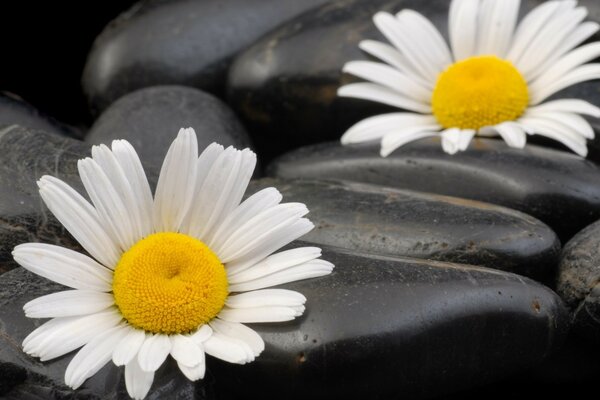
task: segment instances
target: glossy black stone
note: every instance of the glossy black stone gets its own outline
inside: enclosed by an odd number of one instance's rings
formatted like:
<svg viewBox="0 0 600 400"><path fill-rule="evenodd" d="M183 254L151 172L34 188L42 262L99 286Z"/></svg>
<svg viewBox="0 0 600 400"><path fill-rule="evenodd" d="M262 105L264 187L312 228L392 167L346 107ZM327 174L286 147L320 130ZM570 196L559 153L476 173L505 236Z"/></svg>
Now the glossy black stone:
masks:
<svg viewBox="0 0 600 400"><path fill-rule="evenodd" d="M467 151L452 155L443 152L439 140L431 139L407 144L386 158L380 157L378 143L350 146L343 146L337 143L330 143L306 147L282 156L270 165L268 174L282 178L343 179L472 199L500 205L520 211L535 217L550 226L564 243L577 232L600 217L600 168L592 162L569 153L531 145L522 150L508 148L500 140L476 139Z"/></svg>
<svg viewBox="0 0 600 400"><path fill-rule="evenodd" d="M322 4L328 0L202 0L180 0L174 1L153 0L139 2L108 25L96 40L89 55L83 74L83 87L94 112L101 111L119 97L131 91L144 87L163 84L182 84L217 92L222 92L226 73L232 57L274 27L310 8Z"/></svg>
<svg viewBox="0 0 600 400"><path fill-rule="evenodd" d="M250 140L244 128L230 109L216 97L205 92L192 88L180 86L156 86L135 91L124 96L111 105L94 123L85 139L90 144L109 144L116 139L126 139L133 145L145 166L160 166L169 147L180 129L192 127L197 133L200 151L215 141L225 146L233 145L238 148L251 147Z"/></svg>
<svg viewBox="0 0 600 400"><path fill-rule="evenodd" d="M30 104L19 97L10 93L0 92L0 127L5 127L14 125L18 125L32 129L42 130L46 132L69 137L80 138L83 134L73 127L65 125L42 113Z"/></svg>
<svg viewBox="0 0 600 400"><path fill-rule="evenodd" d="M236 57L229 74L228 83L228 96L232 105L250 131L260 151L268 157L276 156L284 151L303 145L339 138L347 128L365 117L398 110L372 101L337 97L336 92L341 85L361 80L351 75L342 73L342 67L346 62L354 60L376 60L358 49L358 42L367 39L388 42L372 23L372 16L380 10L395 13L405 8L418 11L431 20L447 41L448 10L450 2L446 0L339 0L302 14L269 33ZM579 97L600 105L600 99L597 80L578 85L569 93L558 93L555 97ZM589 19L599 21L600 5L594 0L579 2L590 9ZM521 15L540 4L541 0L522 1ZM600 154L600 137L596 149L590 152ZM600 40L600 34L596 34L591 40ZM549 141L541 140L545 144L557 145ZM285 140L279 139L285 134Z"/></svg>
<svg viewBox="0 0 600 400"><path fill-rule="evenodd" d="M367 256L339 250L325 249L323 257L335 263L333 275L280 286L299 291L307 296L306 311L302 317L287 323L252 325L266 341L266 350L252 363L241 367L207 357L208 375L193 388L171 364L160 368L150 398L192 398L192 390L199 399L215 394L220 399L248 397L277 398L385 398L401 392L404 398L420 398L443 394L492 381L537 365L561 344L568 325L568 318L560 299L549 289L525 278L503 272L463 265L398 258ZM64 370L72 356L42 363L23 354L19 346L22 339L41 321L25 318L21 307L31 299L57 290L61 287L18 268L3 275L0 281L0 362L9 362L28 371L27 378L5 395L12 398L32 388L44 394L46 399L60 399L73 393L62 385ZM122 369L109 364L77 390L78 395L93 399L122 399L124 395Z"/></svg>
<svg viewBox="0 0 600 400"><path fill-rule="evenodd" d="M267 178L252 182L247 193L253 193L264 187L275 187L283 194L284 202L300 202L306 204L310 212L308 216L316 227L302 239L309 242L383 255L404 256L477 265L514 272L548 283L554 282L560 247L558 239L551 229L536 219L517 211L485 203L458 198L349 182L333 182L275 179Z"/></svg>

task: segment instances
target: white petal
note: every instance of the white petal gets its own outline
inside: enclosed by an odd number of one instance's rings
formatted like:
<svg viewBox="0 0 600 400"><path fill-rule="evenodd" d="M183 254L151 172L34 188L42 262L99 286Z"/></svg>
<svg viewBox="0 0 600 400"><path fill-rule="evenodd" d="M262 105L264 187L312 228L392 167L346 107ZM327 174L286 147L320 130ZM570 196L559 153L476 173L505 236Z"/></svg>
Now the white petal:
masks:
<svg viewBox="0 0 600 400"><path fill-rule="evenodd" d="M147 372L155 372L162 364L165 361L171 350L171 342L168 336L163 334L146 334L146 338L139 351L137 358L141 369Z"/></svg>
<svg viewBox="0 0 600 400"><path fill-rule="evenodd" d="M502 58L505 56L510 44L517 20L520 4L520 0L483 0L480 7L480 14L478 20L479 24L478 29L478 54L492 54Z"/></svg>
<svg viewBox="0 0 600 400"><path fill-rule="evenodd" d="M342 144L346 144L359 143L381 138L395 130L414 127L425 127L437 124L436 118L432 115L425 115L410 113L388 113L367 118L360 121L348 129L344 134L341 139Z"/></svg>
<svg viewBox="0 0 600 400"><path fill-rule="evenodd" d="M110 361L114 347L126 334L129 328L126 326L120 326L111 329L100 334L93 339L82 348L73 358L69 364L65 372L65 383L69 386L75 389L82 385L84 381L96 373L105 365Z"/></svg>
<svg viewBox="0 0 600 400"><path fill-rule="evenodd" d="M359 43L359 48L377 58L396 68L406 74L411 79L420 85L431 90L433 89L435 82L423 79L413 68L404 55L403 55L396 49L388 44L372 40L364 40Z"/></svg>
<svg viewBox="0 0 600 400"><path fill-rule="evenodd" d="M198 156L198 147L196 135L192 128L180 130L177 137L170 146L162 166L156 189L153 211L154 229L158 232L177 232L192 203L195 189L196 173L196 167Z"/></svg>
<svg viewBox="0 0 600 400"><path fill-rule="evenodd" d="M34 243L26 243L15 247L12 254L16 262L26 269L38 275L71 288L107 292L112 291L113 272L89 257L72 250L50 244Z"/></svg>
<svg viewBox="0 0 600 400"><path fill-rule="evenodd" d="M587 156L587 146L584 138L567 128L555 123L552 121L531 117L523 117L518 121L528 133L538 134L560 142L579 155L583 157Z"/></svg>
<svg viewBox="0 0 600 400"><path fill-rule="evenodd" d="M212 166L209 172L195 196L193 205L186 219L183 232L200 239L205 242L209 242L220 224L239 204L250 180L256 164L256 154L247 149L241 151L230 147L220 154Z"/></svg>
<svg viewBox="0 0 600 400"><path fill-rule="evenodd" d="M106 293L90 290L70 290L49 294L35 299L25 304L23 308L27 317L32 318L47 318L64 317L93 314L101 311L115 304L112 293Z"/></svg>
<svg viewBox="0 0 600 400"><path fill-rule="evenodd" d="M450 41L455 61L459 61L466 58L470 57L475 54L477 45L478 27L478 13L480 4L480 0L455 0L450 3L449 18L449 33Z"/></svg>
<svg viewBox="0 0 600 400"><path fill-rule="evenodd" d="M345 85L339 88L337 92L337 96L356 98L373 101L412 111L424 113L431 113L431 106L427 104L413 100L403 95L396 91L377 84L361 82L362 83L354 83Z"/></svg>
<svg viewBox="0 0 600 400"><path fill-rule="evenodd" d="M438 125L430 125L432 126L420 127L414 127L396 130L385 135L382 140L380 153L382 157L386 157L398 148L410 142L433 136L438 136L439 129L442 127Z"/></svg>
<svg viewBox="0 0 600 400"><path fill-rule="evenodd" d="M137 355L141 347L145 340L146 336L144 331L140 329L135 329L131 327L126 336L116 345L112 356L113 362L117 366L128 365Z"/></svg>
<svg viewBox="0 0 600 400"><path fill-rule="evenodd" d="M281 193L276 188L266 188L254 194L248 198L232 211L217 228L211 240L207 243L211 249L221 249L224 243L234 232L238 231L241 227L258 214L279 204L282 199Z"/></svg>
<svg viewBox="0 0 600 400"><path fill-rule="evenodd" d="M343 72L349 73L361 78L383 86L395 91L408 98L415 101L427 104L431 102L432 90L421 85L404 73L384 64L370 61L350 61L344 65Z"/></svg>
<svg viewBox="0 0 600 400"><path fill-rule="evenodd" d="M125 379L127 391L130 397L136 400L141 400L146 397L152 385L154 376L154 372L147 372L142 370L136 358L134 358L125 366Z"/></svg>
<svg viewBox="0 0 600 400"><path fill-rule="evenodd" d="M204 361L204 351L189 337L181 335L173 335L168 338L171 340L171 348L170 353L172 356L179 364L189 368L193 367Z"/></svg>
<svg viewBox="0 0 600 400"><path fill-rule="evenodd" d="M461 140L460 136L461 132L459 128L451 128L445 130L441 132L442 143L442 147L445 152L449 154L454 154L460 150L461 146Z"/></svg>
<svg viewBox="0 0 600 400"><path fill-rule="evenodd" d="M206 353L212 356L227 362L238 364L244 364L252 360L249 357L244 345L241 341L234 340L223 335L215 333L209 339L204 342L204 348Z"/></svg>
<svg viewBox="0 0 600 400"><path fill-rule="evenodd" d="M196 381L200 379L204 378L205 372L206 370L205 355L204 351L201 351L201 358L197 364L191 367L186 366L178 362L177 364L179 368L186 378L192 381Z"/></svg>
<svg viewBox="0 0 600 400"><path fill-rule="evenodd" d="M152 219L153 197L144 169L138 155L131 144L125 140L114 140L112 143L112 149L113 153L120 165L128 181L139 208L138 212L140 220L142 237L149 235L152 231L153 227Z"/></svg>
<svg viewBox="0 0 600 400"><path fill-rule="evenodd" d="M212 328L208 325L202 325L197 331L190 335L189 336L199 347L202 346L205 341L212 336L213 332Z"/></svg>
<svg viewBox="0 0 600 400"><path fill-rule="evenodd" d="M232 292L241 292L265 288L295 281L324 276L330 274L334 267L330 262L318 259L270 273L263 270L261 276L254 279L248 279L242 274L233 276L230 282L229 290Z"/></svg>
<svg viewBox="0 0 600 400"><path fill-rule="evenodd" d="M83 197L68 185L60 180L51 176L43 176L38 182L40 195L49 209L61 223L82 246L89 254L105 266L112 269L120 259L121 253L115 240L106 232L97 212Z"/></svg>
<svg viewBox="0 0 600 400"><path fill-rule="evenodd" d="M261 307L237 309L231 309L225 306L219 313L217 317L223 320L232 322L247 323L283 322L292 320L303 313L294 308L290 307ZM301 310L304 310L303 305Z"/></svg>
<svg viewBox="0 0 600 400"><path fill-rule="evenodd" d="M269 256L242 272L233 270L229 264L226 267L228 274L228 279L229 283L238 283L259 278L271 274L315 260L321 256L321 249L317 247L302 247L283 251Z"/></svg>
<svg viewBox="0 0 600 400"><path fill-rule="evenodd" d="M292 307L302 305L306 302L306 298L300 293L294 291L283 289L263 289L265 290L260 290L233 295L229 296L226 301L226 305L231 308L247 308L269 306L281 306Z"/></svg>
<svg viewBox="0 0 600 400"><path fill-rule="evenodd" d="M265 345L263 340L258 333L257 333L252 329L240 323L230 322L215 318L210 322L216 332L224 336L237 339L247 344L253 352L254 356L258 356L264 349Z"/></svg>
<svg viewBox="0 0 600 400"><path fill-rule="evenodd" d="M114 327L122 320L122 316L114 309L110 309L99 313L80 317L70 317L56 318L49 321L35 330L23 340L23 349L26 353L40 358L42 362L61 356L74 350L84 345L100 333Z"/></svg>
<svg viewBox="0 0 600 400"><path fill-rule="evenodd" d="M501 136L508 146L516 148L524 148L526 143L526 135L525 133L518 123L510 122L504 122L493 127Z"/></svg>
<svg viewBox="0 0 600 400"><path fill-rule="evenodd" d="M231 235L221 246L213 249L224 264L244 256L263 243L275 240L279 232L295 223L302 217L308 213L308 210L304 204L300 203L283 203L265 210L256 215L235 231Z"/></svg>
<svg viewBox="0 0 600 400"><path fill-rule="evenodd" d="M586 101L579 99L560 99L551 101L532 107L528 108L528 113L557 111L558 112L566 112L592 116L593 117L600 118L600 108Z"/></svg>
<svg viewBox="0 0 600 400"><path fill-rule="evenodd" d="M559 123L569 128L573 131L588 139L594 139L595 134L591 125L582 117L576 114L570 113L551 111L553 112L543 111L533 111L528 110L526 114L527 116L538 117Z"/></svg>
<svg viewBox="0 0 600 400"><path fill-rule="evenodd" d="M600 79L600 63L596 64L586 64L574 69L560 78L535 91L530 91L530 104L536 105L555 93L565 88L578 83L596 79Z"/></svg>
<svg viewBox="0 0 600 400"><path fill-rule="evenodd" d="M477 131L470 129L461 129L458 146L460 151L465 151L468 147L471 141L475 135Z"/></svg>

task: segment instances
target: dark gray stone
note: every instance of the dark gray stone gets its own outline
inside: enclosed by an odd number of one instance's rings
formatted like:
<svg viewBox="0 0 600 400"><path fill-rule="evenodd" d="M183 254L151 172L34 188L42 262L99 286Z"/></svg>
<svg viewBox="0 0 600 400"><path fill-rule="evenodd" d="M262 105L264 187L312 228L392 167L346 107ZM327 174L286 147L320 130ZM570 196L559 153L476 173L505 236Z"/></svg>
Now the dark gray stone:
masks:
<svg viewBox="0 0 600 400"><path fill-rule="evenodd" d="M90 144L109 144L115 139L126 139L135 147L145 167L161 165L167 150L181 128L192 127L197 133L200 150L215 141L225 146L233 145L238 148L250 147L251 143L243 127L233 112L220 100L209 94L196 89L180 86L156 86L135 91L126 95L114 103L98 118L90 129L85 139Z"/></svg>
<svg viewBox="0 0 600 400"><path fill-rule="evenodd" d="M227 71L232 57L267 32L283 22L313 7L323 4L328 0L179 0L175 1L152 0L139 2L108 25L96 40L89 55L83 74L83 87L94 112L101 111L119 97L131 91L144 87L163 84L182 84L217 92L222 92Z"/></svg>
<svg viewBox="0 0 600 400"><path fill-rule="evenodd" d="M563 243L584 227L600 218L600 168L591 162L569 153L531 145L522 150L507 148L500 140L476 139L467 151L452 155L443 152L439 140L433 139L410 143L385 158L379 157L379 143L350 146L343 146L338 143L330 143L306 147L284 155L270 165L268 174L283 178L328 179L342 179L466 198L500 205L520 211L535 217L553 228Z"/></svg>
<svg viewBox="0 0 600 400"><path fill-rule="evenodd" d="M333 182L273 179L268 178L251 182L248 193L253 193L265 187L276 187L283 195L285 202L304 202L310 211L309 218L315 225L315 229L303 237L304 241L382 255L403 256L478 265L518 273L549 284L554 282L560 249L560 244L554 232L544 224L534 218L513 210L476 201L351 182Z"/></svg>
<svg viewBox="0 0 600 400"><path fill-rule="evenodd" d="M431 20L446 39L449 0L337 0L301 15L270 32L237 56L231 67L228 82L229 102L245 123L261 153L270 158L298 146L340 138L344 131L352 125L365 117L399 110L367 100L336 97L336 91L342 85L361 80L351 75L342 73L342 67L346 62L354 60L375 60L358 48L358 43L366 39L377 40L388 43L372 22L372 16L379 11L397 12L404 8L416 10ZM558 93L557 98L572 95L600 104L600 95L598 83L593 81L578 85L570 92ZM580 2L591 10L589 19L599 21L600 5L596 0L588 0ZM521 15L540 4L543 0L528 0L522 2ZM600 137L593 142L597 149L591 151L600 161ZM592 40L600 40L600 34L596 34ZM555 146L555 142L541 140L545 144L550 143Z"/></svg>
<svg viewBox="0 0 600 400"><path fill-rule="evenodd" d="M4 92L0 92L0 127L18 125L32 129L41 130L46 132L68 137L81 138L82 134L74 128L64 125L50 117L43 114L33 106L14 94Z"/></svg>
<svg viewBox="0 0 600 400"><path fill-rule="evenodd" d="M547 288L518 275L471 266L398 258L366 256L344 251L325 249L323 257L335 263L336 268L331 276L282 285L286 288L302 292L308 298L306 312L300 319L286 323L252 325L266 341L266 350L253 363L243 366L230 365L208 357L208 377L196 384L195 394L197 398L215 393L219 399L250 397L275 398L390 398L399 393L406 399L429 397L492 381L537 365L560 345L567 329L568 319L561 300ZM21 340L42 321L25 318L21 308L29 299L61 289L57 285L19 268L2 275L0 282L0 362L9 363L27 370L27 378L5 395L12 399L56 399L70 397L72 392L62 385L64 370L71 356L43 363L26 356L20 349ZM120 399L125 397L122 371L109 364L82 386L77 395L91 399ZM171 364L160 369L150 398L155 399L182 393L181 398L192 398L192 387ZM39 397L17 397L31 388Z"/></svg>

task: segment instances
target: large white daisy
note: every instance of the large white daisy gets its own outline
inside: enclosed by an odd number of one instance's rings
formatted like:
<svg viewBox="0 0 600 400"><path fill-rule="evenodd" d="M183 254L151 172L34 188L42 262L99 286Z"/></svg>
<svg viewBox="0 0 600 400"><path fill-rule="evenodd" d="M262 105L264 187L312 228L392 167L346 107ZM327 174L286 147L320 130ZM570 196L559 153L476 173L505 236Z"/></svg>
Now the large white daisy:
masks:
<svg viewBox="0 0 600 400"><path fill-rule="evenodd" d="M405 143L431 136L441 136L443 150L452 154L466 149L474 135L500 135L510 147L524 148L527 134L539 134L560 142L581 156L587 155L586 139L594 138L593 128L581 115L600 117L600 108L580 99L563 99L545 102L548 97L573 84L600 78L600 64L585 64L600 56L600 41L577 47L600 29L596 22L583 22L588 11L571 0L546 2L530 11L516 27L520 0L452 0L449 11L449 27L450 49L434 25L422 15L412 10L403 10L395 15L379 11L373 18L377 27L393 46L373 40L362 41L359 46L364 51L385 62L353 61L344 65L344 71L369 81L341 86L337 95L372 100L409 111L370 117L352 126L341 138L343 145L381 139L381 155L386 156Z"/></svg>
<svg viewBox="0 0 600 400"><path fill-rule="evenodd" d="M264 342L256 332L243 324L288 321L304 313L305 296L285 289L263 289L274 285L330 274L334 265L320 258L320 248L306 247L272 253L311 230L314 225L303 216L309 211L303 203L280 203L282 196L274 187L261 190L240 204L256 163L256 155L248 149L242 151L213 144L199 155L196 135L192 129L182 129L168 151L161 170L154 199L138 156L130 144L124 140L113 141L112 150L103 145L92 147L92 157L78 161L79 173L92 204L67 184L53 176L43 176L38 183L42 199L57 218L91 256L49 244L29 243L16 246L12 255L21 266L39 275L74 289L50 294L30 301L23 307L28 318L52 318L32 332L23 342L24 351L45 361L61 356L83 346L66 368L65 383L75 389L112 359L116 366L125 366L125 380L129 396L138 399L144 398L150 389L155 372L170 354L190 381L202 378L205 372L205 353L232 363L243 364L254 360L264 348Z"/></svg>

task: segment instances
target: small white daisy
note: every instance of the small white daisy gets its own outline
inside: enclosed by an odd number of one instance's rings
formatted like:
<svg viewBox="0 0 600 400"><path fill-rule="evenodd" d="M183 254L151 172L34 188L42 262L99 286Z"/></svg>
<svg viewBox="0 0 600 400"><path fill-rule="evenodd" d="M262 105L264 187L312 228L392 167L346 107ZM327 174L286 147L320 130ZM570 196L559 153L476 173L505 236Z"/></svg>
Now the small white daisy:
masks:
<svg viewBox="0 0 600 400"><path fill-rule="evenodd" d="M116 366L124 365L127 391L135 400L144 398L152 385L154 374L170 354L174 358L183 374L192 381L203 378L205 371L205 353L228 362L242 364L250 362L264 350L264 342L256 332L243 324L288 321L300 316L304 310L305 297L297 292L281 289L263 289L275 285L330 274L334 265L320 258L320 248L306 247L271 254L311 230L314 225L303 216L309 212L303 203L280 203L282 196L275 188L263 189L240 203L255 167L256 157L252 151L224 147L213 143L199 157L197 139L193 129L182 129L168 151L161 170L154 199L138 156L130 144L122 140L113 141L112 150L103 145L92 147L92 157L78 161L79 173L92 204L64 182L51 176L44 176L38 182L41 196L50 210L91 256L49 244L29 243L16 246L12 255L20 265L34 273L74 289L51 294L32 300L23 307L30 318L52 318L31 333L23 342L24 351L45 361L61 356L83 346L66 368L65 383L75 389L112 359Z"/></svg>
<svg viewBox="0 0 600 400"><path fill-rule="evenodd" d="M344 71L369 81L341 86L337 95L375 101L410 111L382 115L368 118L352 126L341 138L343 145L381 139L381 155L385 156L406 143L430 136L441 136L443 150L450 154L465 150L476 133L485 136L500 135L510 147L524 148L527 134L538 134L559 141L579 155L587 156L586 140L594 137L594 130L581 114L600 118L600 108L580 99L564 99L544 102L548 97L569 86L600 77L600 64L585 64L600 56L600 42L579 45L599 30L596 22L583 22L588 11L571 0L546 2L535 8L516 26L520 0L453 0L450 5L449 16L450 49L439 32L429 20L413 10L403 10L394 16L384 12L377 13L373 19L376 26L394 46L368 39L359 43L361 49L388 64L368 61L351 61L344 66Z"/></svg>

